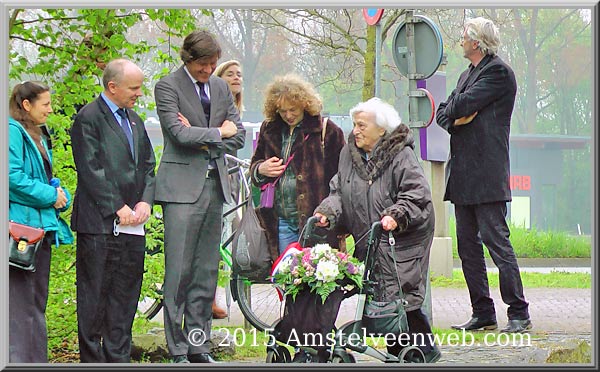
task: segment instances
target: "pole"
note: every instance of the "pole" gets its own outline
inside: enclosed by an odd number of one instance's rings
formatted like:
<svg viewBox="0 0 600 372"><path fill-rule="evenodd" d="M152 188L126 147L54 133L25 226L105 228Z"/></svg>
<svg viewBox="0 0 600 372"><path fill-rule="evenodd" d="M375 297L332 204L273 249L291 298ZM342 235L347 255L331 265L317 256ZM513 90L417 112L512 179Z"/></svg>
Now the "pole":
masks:
<svg viewBox="0 0 600 372"><path fill-rule="evenodd" d="M375 58L375 96L380 98L381 86L381 44L382 44L381 40L381 36L382 28L379 21L376 25L376 35Z"/></svg>
<svg viewBox="0 0 600 372"><path fill-rule="evenodd" d="M414 34L413 10L407 11L406 24L406 31L408 55L407 63L408 65L409 91L409 122L416 122L418 118L417 113L417 98L413 96L412 92L416 91L417 87L417 82L415 78L416 70L415 45Z"/></svg>

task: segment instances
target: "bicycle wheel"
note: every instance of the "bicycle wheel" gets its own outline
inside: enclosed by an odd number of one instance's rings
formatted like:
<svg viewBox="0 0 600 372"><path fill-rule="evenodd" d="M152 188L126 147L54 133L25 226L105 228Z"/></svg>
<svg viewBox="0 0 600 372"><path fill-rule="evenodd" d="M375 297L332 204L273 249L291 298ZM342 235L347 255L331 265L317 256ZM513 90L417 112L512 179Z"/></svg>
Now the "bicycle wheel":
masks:
<svg viewBox="0 0 600 372"><path fill-rule="evenodd" d="M159 299L155 299L152 303L148 308L148 309L143 312L143 315L146 319L150 320L154 318L160 311L163 307L163 299L161 298L157 298Z"/></svg>
<svg viewBox="0 0 600 372"><path fill-rule="evenodd" d="M288 363L292 360L290 352L285 347L280 345L276 345L275 347L268 350L266 357L266 363Z"/></svg>
<svg viewBox="0 0 600 372"><path fill-rule="evenodd" d="M270 329L274 323L283 315L285 300L281 302L275 288L272 284L264 282L262 283L253 283L234 273L231 283L231 288L234 298L237 302L240 309L246 320L259 331L264 331Z"/></svg>
<svg viewBox="0 0 600 372"><path fill-rule="evenodd" d="M334 354L330 362L331 363L337 363L335 364L344 363L356 363L356 360L353 354L345 351L341 351Z"/></svg>

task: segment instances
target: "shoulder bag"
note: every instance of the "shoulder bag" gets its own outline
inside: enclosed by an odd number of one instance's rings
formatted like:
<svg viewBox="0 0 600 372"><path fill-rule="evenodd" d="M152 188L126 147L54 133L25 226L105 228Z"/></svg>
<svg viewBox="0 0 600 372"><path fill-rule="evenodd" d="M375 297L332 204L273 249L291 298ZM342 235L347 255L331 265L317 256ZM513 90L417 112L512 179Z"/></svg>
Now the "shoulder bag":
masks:
<svg viewBox="0 0 600 372"><path fill-rule="evenodd" d="M35 270L35 261L36 253L43 241L46 232L40 228L36 228L10 221L9 222L9 265L24 270L34 272Z"/></svg>
<svg viewBox="0 0 600 372"><path fill-rule="evenodd" d="M233 272L252 281L266 281L270 273L272 262L265 231L261 225L255 210L251 196L248 200L248 205L241 219L239 226L234 235L233 241L232 256Z"/></svg>
<svg viewBox="0 0 600 372"><path fill-rule="evenodd" d="M408 331L408 326L407 317L405 309L407 302L404 297L398 271L395 254L392 254L394 265L399 286L399 298L388 302L383 302L371 300L367 300L363 314L362 320L364 325L368 332L381 335L390 333L398 335L404 332ZM395 242L390 238L390 245L393 253Z"/></svg>
<svg viewBox="0 0 600 372"><path fill-rule="evenodd" d="M262 208L272 208L274 203L275 195L275 191L276 185L279 180L284 173L295 154L290 155L284 166L284 171L272 182L266 183L259 188L261 189L260 206ZM326 129L328 118L323 118L322 132L321 139L321 147L323 155L325 157L324 146L324 142ZM307 134L304 138L305 142L309 135Z"/></svg>

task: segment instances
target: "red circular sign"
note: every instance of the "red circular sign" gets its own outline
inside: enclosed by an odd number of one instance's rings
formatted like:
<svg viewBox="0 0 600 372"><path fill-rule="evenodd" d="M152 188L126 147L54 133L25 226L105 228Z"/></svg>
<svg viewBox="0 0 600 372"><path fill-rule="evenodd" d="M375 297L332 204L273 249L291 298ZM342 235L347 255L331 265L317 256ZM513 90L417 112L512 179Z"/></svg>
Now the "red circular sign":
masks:
<svg viewBox="0 0 600 372"><path fill-rule="evenodd" d="M363 15L368 25L377 25L381 18L383 14L384 9L370 8L363 8Z"/></svg>

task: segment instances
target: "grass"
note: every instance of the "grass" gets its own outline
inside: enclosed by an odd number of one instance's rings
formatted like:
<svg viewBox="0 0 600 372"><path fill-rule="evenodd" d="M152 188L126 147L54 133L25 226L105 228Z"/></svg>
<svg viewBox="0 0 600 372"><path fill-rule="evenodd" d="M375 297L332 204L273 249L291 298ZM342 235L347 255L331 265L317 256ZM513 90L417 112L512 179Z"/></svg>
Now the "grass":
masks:
<svg viewBox="0 0 600 372"><path fill-rule="evenodd" d="M515 255L519 258L591 258L591 240L589 236L574 236L565 232L555 231L541 231L534 228L528 229L514 225L509 223L510 233L510 239L514 249ZM452 252L453 258L458 258L455 220L450 218L448 228L448 236L452 238ZM350 236L347 240L347 248L348 252L353 252L354 248L354 240ZM490 257L487 249L484 249L484 255L488 258Z"/></svg>
<svg viewBox="0 0 600 372"><path fill-rule="evenodd" d="M541 231L534 228L528 229L514 225L509 222L510 234L510 239L514 249L515 253L518 258L587 258L591 257L591 239L587 236L574 236L565 232L555 231ZM448 227L453 246L452 249L453 257L458 258L455 220L450 218ZM486 248L484 251L484 256L490 258Z"/></svg>
<svg viewBox="0 0 600 372"><path fill-rule="evenodd" d="M548 273L526 272L521 272L521 276L524 287L529 288L591 288L591 274L587 273L576 273L555 271ZM461 288L466 288L466 285L463 273L461 269L453 269L452 279L441 276L430 279L432 287ZM488 273L488 279L490 287L499 287L499 273Z"/></svg>

